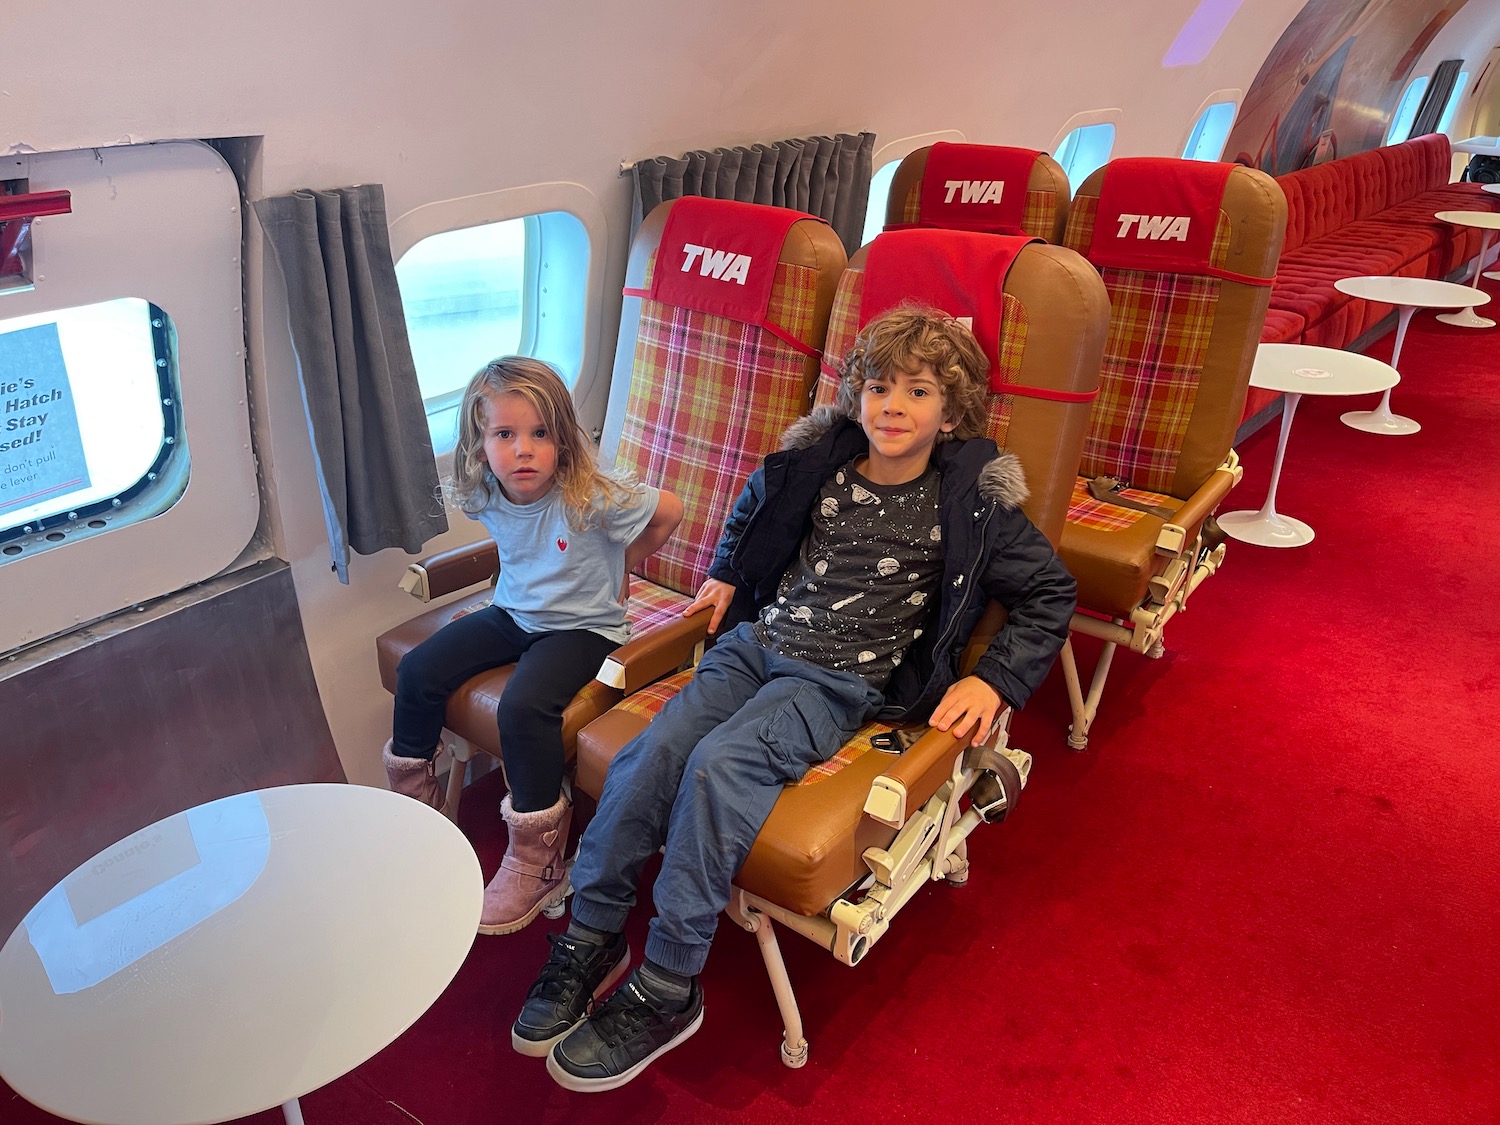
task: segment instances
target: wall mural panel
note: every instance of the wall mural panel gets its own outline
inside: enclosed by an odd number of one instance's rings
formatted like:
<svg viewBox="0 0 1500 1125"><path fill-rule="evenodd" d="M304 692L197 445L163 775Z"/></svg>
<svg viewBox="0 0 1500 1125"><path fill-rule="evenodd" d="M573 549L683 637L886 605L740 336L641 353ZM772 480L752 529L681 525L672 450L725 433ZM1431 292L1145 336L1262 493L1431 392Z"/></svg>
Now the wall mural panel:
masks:
<svg viewBox="0 0 1500 1125"><path fill-rule="evenodd" d="M1246 96L1226 146L1226 158L1278 174L1379 146L1417 59L1436 35L1468 0L1309 0L1270 53Z"/></svg>

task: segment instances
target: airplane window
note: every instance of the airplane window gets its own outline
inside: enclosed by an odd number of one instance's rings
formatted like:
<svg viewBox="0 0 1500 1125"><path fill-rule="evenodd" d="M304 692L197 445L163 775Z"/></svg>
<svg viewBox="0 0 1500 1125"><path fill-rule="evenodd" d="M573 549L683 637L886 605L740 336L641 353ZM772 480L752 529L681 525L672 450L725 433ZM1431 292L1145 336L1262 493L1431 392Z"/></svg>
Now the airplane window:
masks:
<svg viewBox="0 0 1500 1125"><path fill-rule="evenodd" d="M519 218L435 234L420 241L402 256L396 267L418 381L429 416L435 448L450 449L456 440L456 401L475 372L494 357L521 352L527 220Z"/></svg>
<svg viewBox="0 0 1500 1125"><path fill-rule="evenodd" d="M570 212L554 211L468 225L434 233L412 244L396 264L410 341L435 452L444 453L456 444L458 413L463 390L475 372L494 357L510 354L530 355L552 364L571 387L576 382L582 361L591 238L583 223Z"/></svg>
<svg viewBox="0 0 1500 1125"><path fill-rule="evenodd" d="M897 159L883 164L873 175L869 191L868 204L860 245L868 244L883 229L889 194L894 175L901 161Z"/></svg>
<svg viewBox="0 0 1500 1125"><path fill-rule="evenodd" d="M1065 171L1071 184L1075 186L1082 184L1085 179L1109 160L1115 136L1115 127L1111 122L1083 126L1072 129L1057 147L1055 158Z"/></svg>
<svg viewBox="0 0 1500 1125"><path fill-rule="evenodd" d="M0 562L24 553L16 540L33 536L26 553L58 545L84 529L100 530L162 513L180 498L188 482L187 451L180 426L173 326L163 310L139 298L120 298L78 307L0 319L0 545Z"/></svg>
<svg viewBox="0 0 1500 1125"><path fill-rule="evenodd" d="M1429 76L1423 76L1414 80L1405 91L1392 118L1391 124L1385 140L1386 146L1407 140L1429 80Z"/></svg>
<svg viewBox="0 0 1500 1125"><path fill-rule="evenodd" d="M1459 102L1467 83L1469 75L1467 71L1460 71L1436 130L1440 133L1445 133L1449 130Z"/></svg>
<svg viewBox="0 0 1500 1125"><path fill-rule="evenodd" d="M1235 102L1219 102L1209 106L1199 115L1182 153L1183 158L1213 162L1220 160L1235 114Z"/></svg>

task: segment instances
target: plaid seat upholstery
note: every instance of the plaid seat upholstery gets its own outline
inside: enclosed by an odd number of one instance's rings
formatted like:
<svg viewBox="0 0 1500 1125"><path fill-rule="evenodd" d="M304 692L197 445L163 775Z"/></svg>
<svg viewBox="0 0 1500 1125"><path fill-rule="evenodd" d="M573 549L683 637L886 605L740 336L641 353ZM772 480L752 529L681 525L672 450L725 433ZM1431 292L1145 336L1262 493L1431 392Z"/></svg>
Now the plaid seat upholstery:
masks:
<svg viewBox="0 0 1500 1125"><path fill-rule="evenodd" d="M1222 282L1217 278L1107 268L1100 272L1111 299L1111 321L1100 378L1100 392L1093 409L1079 472L1086 477L1110 475L1143 489L1169 493L1176 482L1178 462L1199 390ZM1089 247L1098 198L1082 197L1074 205L1066 243L1081 252ZM1231 230L1227 216L1219 212L1213 248L1213 264L1223 267Z"/></svg>
<svg viewBox="0 0 1500 1125"><path fill-rule="evenodd" d="M683 609L692 601L691 597L633 576L630 587L630 596L625 609L634 634L643 632L681 616Z"/></svg>
<svg viewBox="0 0 1500 1125"><path fill-rule="evenodd" d="M703 581L731 507L744 483L766 454L775 450L782 432L806 410L806 356L762 328L645 299L642 304L626 414L614 462L648 483L673 491L684 504L684 519L668 542L636 571L641 577L669 590L690 595ZM769 318L798 339L821 337L816 297L820 274L816 268L779 264ZM646 285L655 266L654 254L647 268Z"/></svg>
<svg viewBox="0 0 1500 1125"><path fill-rule="evenodd" d="M1080 477L1075 480L1067 517L1070 524L1107 531L1130 528L1149 513L1098 500L1088 490L1086 478ZM1138 489L1124 488L1117 493L1124 498L1154 506L1173 508L1179 506L1174 497Z"/></svg>

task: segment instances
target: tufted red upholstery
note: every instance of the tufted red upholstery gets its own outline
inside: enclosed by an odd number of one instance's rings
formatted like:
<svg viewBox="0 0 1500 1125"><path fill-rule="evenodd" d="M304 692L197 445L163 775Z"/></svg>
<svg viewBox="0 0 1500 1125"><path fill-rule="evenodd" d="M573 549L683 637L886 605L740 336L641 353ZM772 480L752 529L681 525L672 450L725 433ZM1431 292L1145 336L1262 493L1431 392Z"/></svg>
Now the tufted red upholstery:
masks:
<svg viewBox="0 0 1500 1125"><path fill-rule="evenodd" d="M1371 329L1391 311L1391 306L1350 298L1332 287L1339 278L1363 274L1446 278L1478 252L1481 232L1435 220L1434 213L1444 209L1491 210L1497 201L1474 184L1450 184L1451 153L1447 136L1433 133L1398 145L1379 148L1277 177L1289 204L1287 233L1261 341L1302 343L1344 347ZM1275 399L1275 393L1250 388L1244 413L1248 418Z"/></svg>

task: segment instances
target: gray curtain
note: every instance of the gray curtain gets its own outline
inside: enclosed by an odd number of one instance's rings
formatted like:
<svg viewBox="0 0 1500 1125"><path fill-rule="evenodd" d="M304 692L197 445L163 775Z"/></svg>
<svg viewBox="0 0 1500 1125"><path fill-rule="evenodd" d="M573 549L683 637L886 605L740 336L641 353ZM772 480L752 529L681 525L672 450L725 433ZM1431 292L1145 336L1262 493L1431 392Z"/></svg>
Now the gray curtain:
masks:
<svg viewBox="0 0 1500 1125"><path fill-rule="evenodd" d="M635 189L631 229L632 239L644 216L662 201L689 195L786 207L810 213L828 221L851 255L860 245L871 178L874 133L789 139L769 144L691 151L678 158L659 156L638 161L632 167Z"/></svg>
<svg viewBox="0 0 1500 1125"><path fill-rule="evenodd" d="M286 284L291 333L316 460L334 571L347 584L350 550L367 555L395 545L412 554L447 527L425 413L413 362L390 248L383 190L378 184L326 191L303 190L253 204Z"/></svg>
<svg viewBox="0 0 1500 1125"><path fill-rule="evenodd" d="M1429 83L1415 118L1407 139L1422 136L1436 131L1438 123L1448 102L1463 63L1460 58L1441 62L1436 69Z"/></svg>

